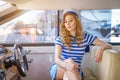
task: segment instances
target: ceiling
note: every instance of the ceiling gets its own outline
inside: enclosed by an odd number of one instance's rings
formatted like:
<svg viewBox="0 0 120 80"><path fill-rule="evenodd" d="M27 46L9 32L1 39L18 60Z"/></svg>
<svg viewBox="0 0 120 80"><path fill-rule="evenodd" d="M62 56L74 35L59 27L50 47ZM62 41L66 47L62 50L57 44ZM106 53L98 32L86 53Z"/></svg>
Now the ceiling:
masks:
<svg viewBox="0 0 120 80"><path fill-rule="evenodd" d="M29 10L51 10L49 9L56 10L69 9L73 8L74 9L83 9L81 10L86 9L120 9L120 0L4 0L2 1L6 1L16 5L18 9Z"/></svg>

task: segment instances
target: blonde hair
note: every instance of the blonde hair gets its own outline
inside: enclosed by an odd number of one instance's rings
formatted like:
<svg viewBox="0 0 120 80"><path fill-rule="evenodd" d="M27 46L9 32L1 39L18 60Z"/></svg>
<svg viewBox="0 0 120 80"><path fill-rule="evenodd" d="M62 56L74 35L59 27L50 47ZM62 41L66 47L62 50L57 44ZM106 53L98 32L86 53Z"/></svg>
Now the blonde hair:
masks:
<svg viewBox="0 0 120 80"><path fill-rule="evenodd" d="M78 47L83 39L83 34L82 25L78 16L72 13L68 12L67 12L65 13L64 14L62 18L62 21L60 25L60 33L59 33L62 38L63 43L70 49L71 49L70 46L71 48L71 43L70 32L66 29L65 25L64 21L65 23L65 17L68 15L73 15L76 21L76 36L75 37L76 39Z"/></svg>

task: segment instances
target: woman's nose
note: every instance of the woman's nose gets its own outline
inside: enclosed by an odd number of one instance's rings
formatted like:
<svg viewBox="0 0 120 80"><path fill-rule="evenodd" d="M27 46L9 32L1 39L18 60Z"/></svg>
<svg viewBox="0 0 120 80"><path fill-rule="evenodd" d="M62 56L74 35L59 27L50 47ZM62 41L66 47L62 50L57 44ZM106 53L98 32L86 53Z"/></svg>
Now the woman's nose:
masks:
<svg viewBox="0 0 120 80"><path fill-rule="evenodd" d="M70 22L67 22L68 25L70 25Z"/></svg>

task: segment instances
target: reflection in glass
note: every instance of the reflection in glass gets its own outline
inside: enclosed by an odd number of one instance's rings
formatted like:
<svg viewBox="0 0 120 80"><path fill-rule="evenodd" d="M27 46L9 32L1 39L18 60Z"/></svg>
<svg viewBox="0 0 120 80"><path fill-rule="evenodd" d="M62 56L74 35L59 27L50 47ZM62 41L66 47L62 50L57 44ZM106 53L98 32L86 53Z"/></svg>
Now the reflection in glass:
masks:
<svg viewBox="0 0 120 80"><path fill-rule="evenodd" d="M83 26L83 29L88 32L89 32L94 35L95 35L100 39L104 40L108 42L119 42L118 41L119 38L120 40L120 27L119 29L120 21L120 11L119 9L117 10L113 11L115 10L81 10L81 18ZM113 38L115 38L117 39L117 41L113 40ZM115 37L113 37L114 35Z"/></svg>
<svg viewBox="0 0 120 80"><path fill-rule="evenodd" d="M110 25L111 17L111 11L109 10L82 10L81 13L81 18L83 25L83 29L88 32L92 33L92 34L97 36L98 38L103 39L109 41L109 34L111 30L111 23Z"/></svg>
<svg viewBox="0 0 120 80"><path fill-rule="evenodd" d="M53 43L55 39L56 34L55 31L58 24L57 23L58 19L57 18L57 11L55 10L35 10L33 11L29 11L26 13L14 19L9 22L5 23L6 24L1 25L0 30L1 36L0 34L1 40L0 38L0 43L42 43L40 42L47 43Z"/></svg>

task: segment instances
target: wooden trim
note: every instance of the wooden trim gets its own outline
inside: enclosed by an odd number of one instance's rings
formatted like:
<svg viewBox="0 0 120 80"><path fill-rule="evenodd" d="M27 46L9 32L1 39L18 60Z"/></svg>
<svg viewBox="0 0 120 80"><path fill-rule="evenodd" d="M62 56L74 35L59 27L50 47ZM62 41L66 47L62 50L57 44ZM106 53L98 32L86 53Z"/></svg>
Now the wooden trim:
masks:
<svg viewBox="0 0 120 80"><path fill-rule="evenodd" d="M54 46L56 44L54 43L21 43L22 46L32 47L33 46ZM14 45L14 43L8 44L4 43L0 43L0 45L2 45L6 47L13 47Z"/></svg>
<svg viewBox="0 0 120 80"><path fill-rule="evenodd" d="M26 10L27 11L21 10L18 10L14 11L8 14L1 17L0 18L0 25L4 23L13 19L14 18L15 18L20 15L28 11Z"/></svg>

